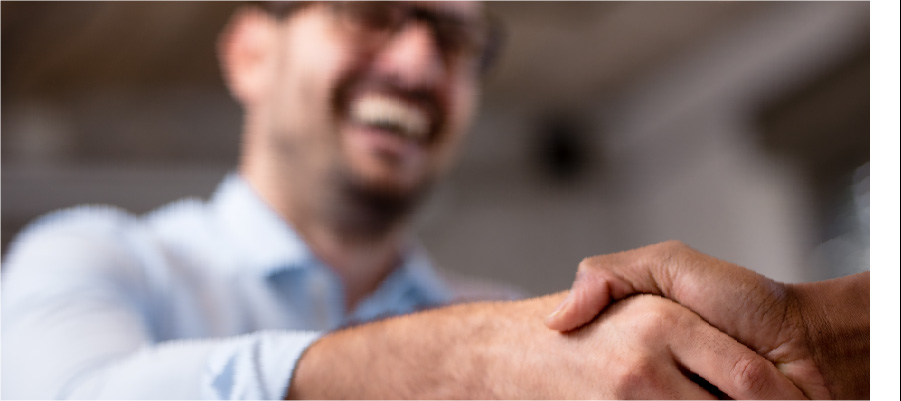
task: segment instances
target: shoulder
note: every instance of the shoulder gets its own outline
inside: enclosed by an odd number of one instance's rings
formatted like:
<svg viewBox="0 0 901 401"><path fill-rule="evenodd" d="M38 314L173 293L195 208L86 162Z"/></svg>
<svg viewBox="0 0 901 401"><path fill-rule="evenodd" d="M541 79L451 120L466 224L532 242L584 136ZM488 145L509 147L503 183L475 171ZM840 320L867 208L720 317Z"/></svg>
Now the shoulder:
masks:
<svg viewBox="0 0 901 401"><path fill-rule="evenodd" d="M185 198L170 203L151 212L142 218L144 235L151 243L147 245L160 252L159 257L171 268L207 271L206 267L229 264L238 256L223 231L221 216L211 207L210 203L197 198Z"/></svg>
<svg viewBox="0 0 901 401"><path fill-rule="evenodd" d="M166 243L193 242L190 240L198 240L201 234L208 234L215 229L207 203L197 198L184 198L165 205L149 213L141 219L146 224L146 228L150 231L160 240Z"/></svg>
<svg viewBox="0 0 901 401"><path fill-rule="evenodd" d="M105 205L84 205L52 212L38 218L25 227L12 241L5 259L7 268L30 262L42 265L48 264L52 261L68 259L77 259L85 255L104 254L120 249L127 236L126 233L134 228L138 223L137 217L119 208ZM5 272L10 270L5 268Z"/></svg>
<svg viewBox="0 0 901 401"><path fill-rule="evenodd" d="M62 244L69 242L85 243L93 241L116 242L121 238L121 234L134 226L138 221L135 216L117 207L105 205L84 205L56 211L44 215L36 219L26 226L13 240L10 245L9 257L14 258L24 250L39 245Z"/></svg>
<svg viewBox="0 0 901 401"><path fill-rule="evenodd" d="M164 255L167 244L187 236L198 237L198 227L204 226L203 203L195 199L184 199L166 205L143 216L139 216L114 206L97 204L77 206L52 212L35 219L14 237L4 258L4 273L20 269L27 264L29 270L37 269L46 271L69 270L76 268L97 270L106 267L116 267L119 271L123 267L140 264L139 260L156 255Z"/></svg>
<svg viewBox="0 0 901 401"><path fill-rule="evenodd" d="M3 261L3 282L42 282L107 284L138 283L146 281L148 275L169 275L172 268L173 256L197 253L196 248L209 249L204 244L214 231L207 216L205 203L195 199L182 199L168 204L145 215L139 216L117 207L106 205L85 205L54 211L38 218L25 227L12 241Z"/></svg>
<svg viewBox="0 0 901 401"><path fill-rule="evenodd" d="M136 283L142 283L143 275L139 259L129 244L129 234L138 223L137 217L123 210L110 206L92 205L71 208L50 213L33 221L14 238L3 261L3 291L4 305L9 301L37 300L61 294L88 293L89 289L108 288L127 288L130 292Z"/></svg>

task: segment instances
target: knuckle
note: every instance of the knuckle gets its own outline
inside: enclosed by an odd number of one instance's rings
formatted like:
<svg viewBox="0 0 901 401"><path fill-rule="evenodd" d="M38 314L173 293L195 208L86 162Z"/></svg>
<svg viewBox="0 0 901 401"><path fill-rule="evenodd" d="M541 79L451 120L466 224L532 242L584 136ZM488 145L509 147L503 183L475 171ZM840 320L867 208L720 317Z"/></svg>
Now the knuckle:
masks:
<svg viewBox="0 0 901 401"><path fill-rule="evenodd" d="M594 269L599 265L598 261L603 256L593 256L582 259L578 265L578 272L585 272L590 271Z"/></svg>
<svg viewBox="0 0 901 401"><path fill-rule="evenodd" d="M609 268L609 264L604 258L604 256L596 256L592 257L586 258L579 263L575 280L579 282L596 284L605 281L608 277L608 272L605 270Z"/></svg>
<svg viewBox="0 0 901 401"><path fill-rule="evenodd" d="M697 251L682 242L678 240L671 240L656 245L659 245L652 250L650 257L646 261L658 266L663 266L667 267L661 270L666 273L657 279L667 281L672 285L673 276L673 272L689 267L697 257Z"/></svg>
<svg viewBox="0 0 901 401"><path fill-rule="evenodd" d="M665 329L673 327L671 323L670 315L657 311L649 311L636 316L632 323L630 336L637 346L651 346L660 343L663 339Z"/></svg>
<svg viewBox="0 0 901 401"><path fill-rule="evenodd" d="M658 244L658 248L661 253L668 255L681 253L689 249L688 245L683 242L679 240L669 240Z"/></svg>
<svg viewBox="0 0 901 401"><path fill-rule="evenodd" d="M675 307L676 305L671 301L654 296L645 294L636 297L636 301L641 302L641 314L642 318L639 320L642 324L642 329L656 332L661 330L661 328L672 327L680 321L680 311Z"/></svg>
<svg viewBox="0 0 901 401"><path fill-rule="evenodd" d="M657 364L648 357L638 356L622 366L615 375L614 388L617 395L621 398L629 398L634 397L642 393L648 388L655 386L657 382Z"/></svg>
<svg viewBox="0 0 901 401"><path fill-rule="evenodd" d="M590 268L592 264L592 261L593 257L587 257L582 259L578 265L578 271L580 272L585 271L585 270Z"/></svg>
<svg viewBox="0 0 901 401"><path fill-rule="evenodd" d="M733 364L731 372L737 390L741 392L744 397L749 397L760 396L766 387L768 374L766 363L760 359L749 356L742 356Z"/></svg>

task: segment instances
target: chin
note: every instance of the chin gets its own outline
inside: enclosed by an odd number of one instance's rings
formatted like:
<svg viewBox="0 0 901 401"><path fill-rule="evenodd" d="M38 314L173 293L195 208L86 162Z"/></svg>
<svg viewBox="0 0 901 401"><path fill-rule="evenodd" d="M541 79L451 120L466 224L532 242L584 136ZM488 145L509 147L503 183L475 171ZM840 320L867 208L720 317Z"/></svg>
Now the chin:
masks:
<svg viewBox="0 0 901 401"><path fill-rule="evenodd" d="M420 160L412 160L394 155L386 152L368 152L352 161L348 164L347 172L357 184L382 192L399 194L408 193L419 193L427 184L429 175L423 162L423 158L416 158Z"/></svg>
<svg viewBox="0 0 901 401"><path fill-rule="evenodd" d="M370 171L364 172L360 172L353 174L356 177L351 180L357 185L366 190L372 192L400 198L416 196L425 190L428 186L425 179L421 177L413 177L405 176L394 171Z"/></svg>
<svg viewBox="0 0 901 401"><path fill-rule="evenodd" d="M335 176L335 199L327 206L345 234L366 238L375 238L395 228L409 217L425 197L431 185L431 181L426 179L417 181L407 180L392 174L381 174L372 171L362 172L355 172L348 169L344 169Z"/></svg>

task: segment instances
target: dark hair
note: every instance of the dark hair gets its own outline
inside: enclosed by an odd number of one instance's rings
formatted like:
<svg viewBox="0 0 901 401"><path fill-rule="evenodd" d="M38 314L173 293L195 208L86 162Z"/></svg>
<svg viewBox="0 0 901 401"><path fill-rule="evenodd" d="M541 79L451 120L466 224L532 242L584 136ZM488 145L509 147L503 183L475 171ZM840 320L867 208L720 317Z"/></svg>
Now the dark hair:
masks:
<svg viewBox="0 0 901 401"><path fill-rule="evenodd" d="M499 57L507 39L507 35L506 30L501 20L493 15L489 13L485 16L489 22L488 27L488 34L486 43L479 60L479 71L483 74L490 70ZM314 3L313 1L247 1L248 4L258 7L273 17L278 20L283 20L289 16L300 7Z"/></svg>
<svg viewBox="0 0 901 401"><path fill-rule="evenodd" d="M312 3L308 1L283 1L247 1L248 4L258 7L277 19L283 20L299 7L304 5Z"/></svg>

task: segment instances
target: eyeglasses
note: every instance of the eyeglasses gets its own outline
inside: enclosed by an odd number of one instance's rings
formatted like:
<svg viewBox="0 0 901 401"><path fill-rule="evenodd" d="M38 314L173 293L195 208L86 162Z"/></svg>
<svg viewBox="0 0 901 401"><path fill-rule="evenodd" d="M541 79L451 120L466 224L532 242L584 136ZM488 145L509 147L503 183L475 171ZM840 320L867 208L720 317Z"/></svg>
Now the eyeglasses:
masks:
<svg viewBox="0 0 901 401"><path fill-rule="evenodd" d="M323 2L332 9L346 30L360 40L375 45L383 45L411 22L423 22L430 28L436 43L443 56L450 60L476 60L481 71L486 71L494 62L503 42L503 30L498 20L486 14L470 18L414 4L400 2L349 1ZM296 2L279 1L275 2L259 2L265 9L278 18L284 18L300 6L310 2Z"/></svg>

